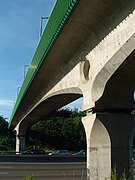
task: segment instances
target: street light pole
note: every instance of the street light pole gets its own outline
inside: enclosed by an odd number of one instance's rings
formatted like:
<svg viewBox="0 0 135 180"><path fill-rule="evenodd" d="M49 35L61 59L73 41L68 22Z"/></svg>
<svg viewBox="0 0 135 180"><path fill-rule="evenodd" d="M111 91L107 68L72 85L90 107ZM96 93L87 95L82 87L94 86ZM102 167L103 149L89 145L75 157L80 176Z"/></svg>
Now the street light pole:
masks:
<svg viewBox="0 0 135 180"><path fill-rule="evenodd" d="M17 90L17 97L18 97L20 89L22 88L20 87L18 87Z"/></svg>
<svg viewBox="0 0 135 180"><path fill-rule="evenodd" d="M40 20L40 38L42 34L42 32L43 20L45 19L46 20L50 17L41 17Z"/></svg>
<svg viewBox="0 0 135 180"><path fill-rule="evenodd" d="M26 68L30 67L28 66L30 65L25 65L24 68L24 78L25 80L26 72Z"/></svg>

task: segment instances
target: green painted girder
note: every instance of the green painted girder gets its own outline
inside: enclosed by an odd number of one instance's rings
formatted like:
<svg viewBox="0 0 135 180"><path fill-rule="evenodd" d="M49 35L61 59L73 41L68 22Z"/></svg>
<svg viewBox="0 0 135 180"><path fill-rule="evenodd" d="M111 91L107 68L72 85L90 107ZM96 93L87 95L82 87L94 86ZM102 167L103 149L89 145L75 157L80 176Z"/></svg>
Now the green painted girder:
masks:
<svg viewBox="0 0 135 180"><path fill-rule="evenodd" d="M48 22L40 40L33 56L32 60L25 78L21 88L14 107L10 120L9 127L10 127L15 115L18 108L30 86L33 80L39 69L46 57L51 47L56 39L60 33L61 30L66 22L70 16L70 15L75 7L75 6L79 0L57 0L49 18Z"/></svg>

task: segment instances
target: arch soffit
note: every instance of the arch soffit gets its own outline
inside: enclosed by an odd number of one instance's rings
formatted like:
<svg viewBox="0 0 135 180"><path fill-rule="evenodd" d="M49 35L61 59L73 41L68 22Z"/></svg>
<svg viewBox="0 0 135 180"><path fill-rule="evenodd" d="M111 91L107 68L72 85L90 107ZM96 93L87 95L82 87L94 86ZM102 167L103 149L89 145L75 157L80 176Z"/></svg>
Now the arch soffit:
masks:
<svg viewBox="0 0 135 180"><path fill-rule="evenodd" d="M120 66L128 57L135 49L135 34L134 34L114 55L103 67L98 73L94 79L92 85L92 89L91 94L92 92L92 97L93 101L96 101L100 99L100 98L103 94L106 84L114 73Z"/></svg>
<svg viewBox="0 0 135 180"><path fill-rule="evenodd" d="M39 105L43 106L41 105L46 102L48 100L53 98L53 97L55 98L65 94L65 96L68 95L70 96L71 93L72 97L73 97L74 94L76 99L76 97L81 97L83 96L82 93L81 89L77 87L71 87L73 88L62 89L53 93L48 95L49 96L46 96L43 98L41 100L36 106L34 106L32 110L26 115L24 119L20 120L22 121L17 125L17 128L20 128L17 130L22 131L26 130L25 131L25 133L27 128L26 125L27 127L26 123L27 124L25 120L26 117L27 120L27 118L34 110L35 109L39 107L41 106ZM28 127L30 126L29 124ZM32 124L31 122L30 124ZM15 129L16 131L16 128Z"/></svg>

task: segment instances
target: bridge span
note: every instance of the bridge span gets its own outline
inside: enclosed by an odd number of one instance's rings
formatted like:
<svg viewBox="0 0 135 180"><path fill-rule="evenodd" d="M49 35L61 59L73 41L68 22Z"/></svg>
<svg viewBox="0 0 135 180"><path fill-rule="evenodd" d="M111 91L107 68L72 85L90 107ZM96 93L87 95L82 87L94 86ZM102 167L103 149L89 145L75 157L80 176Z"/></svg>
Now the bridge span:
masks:
<svg viewBox="0 0 135 180"><path fill-rule="evenodd" d="M118 172L122 173L125 169L128 176L131 164L133 145L133 138L135 123L135 118L131 113L135 106L133 95L135 88L135 80L134 76L135 62L135 0L94 0L67 0L61 1L57 0L44 32L41 38L24 81L11 116L10 127L16 131L16 150L19 151L23 150L25 146L25 135L28 128L34 123L44 118L47 114L67 104L80 97L83 97L82 111L86 111L87 115L82 120L86 133L87 147L87 178L94 180L102 180L110 176L112 167L116 164Z"/></svg>

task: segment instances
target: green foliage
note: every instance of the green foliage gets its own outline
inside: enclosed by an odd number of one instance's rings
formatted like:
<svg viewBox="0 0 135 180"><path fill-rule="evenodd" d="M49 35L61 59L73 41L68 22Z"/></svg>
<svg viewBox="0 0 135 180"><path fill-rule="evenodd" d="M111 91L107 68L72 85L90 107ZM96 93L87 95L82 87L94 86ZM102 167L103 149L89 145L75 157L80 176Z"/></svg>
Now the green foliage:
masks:
<svg viewBox="0 0 135 180"><path fill-rule="evenodd" d="M111 180L117 180L117 175L118 177L116 167L116 165L112 171L111 176Z"/></svg>
<svg viewBox="0 0 135 180"><path fill-rule="evenodd" d="M66 109L63 109L56 111L48 115L44 121L40 121L32 126L30 130L29 129L26 138L26 149L29 150L33 149L33 147L36 149L43 149L49 151L49 150L62 149L77 150L86 149L86 141L84 129L82 124L81 119L85 114L81 112L80 112L76 109L72 110ZM0 118L0 151L10 151L15 150L15 134L11 131L8 128L8 123L1 115Z"/></svg>
<svg viewBox="0 0 135 180"><path fill-rule="evenodd" d="M36 147L40 144L45 147L49 149L50 149L50 147L54 149L61 149L78 150L85 149L86 147L86 142L84 129L82 124L81 119L84 115L84 113L80 112L79 113L77 109L72 110L66 109L62 109L60 110L50 114L44 121L40 121L32 126L29 132L28 136L30 137L31 141L29 139L27 142L28 145L31 144L35 145Z"/></svg>
<svg viewBox="0 0 135 180"><path fill-rule="evenodd" d="M0 138L0 151L2 151L3 149L3 151L7 150L8 151L13 149L15 142L13 141L15 141L11 136L7 134L8 135L2 135Z"/></svg>
<svg viewBox="0 0 135 180"><path fill-rule="evenodd" d="M134 115L135 115L135 110L132 110L131 114Z"/></svg>
<svg viewBox="0 0 135 180"><path fill-rule="evenodd" d="M7 146L3 145L0 144L0 151L9 151L9 148Z"/></svg>
<svg viewBox="0 0 135 180"><path fill-rule="evenodd" d="M8 131L8 123L4 118L3 116L0 116L0 133L2 134L6 134Z"/></svg>
<svg viewBox="0 0 135 180"><path fill-rule="evenodd" d="M117 173L117 170L116 165L115 165L111 173L111 177L106 178L105 180L131 180L127 178L125 171L124 171L122 175L121 173L121 175Z"/></svg>
<svg viewBox="0 0 135 180"><path fill-rule="evenodd" d="M120 180L128 180L126 176L125 172L120 176Z"/></svg>
<svg viewBox="0 0 135 180"><path fill-rule="evenodd" d="M133 180L135 179L135 163L133 161L133 163L130 170L131 178Z"/></svg>
<svg viewBox="0 0 135 180"><path fill-rule="evenodd" d="M0 151L10 151L14 149L15 147L15 140L13 132L12 133L9 129L8 131L8 123L4 118L3 116L0 116Z"/></svg>
<svg viewBox="0 0 135 180"><path fill-rule="evenodd" d="M26 176L25 176L24 180L37 180L36 176L34 176L31 174Z"/></svg>

